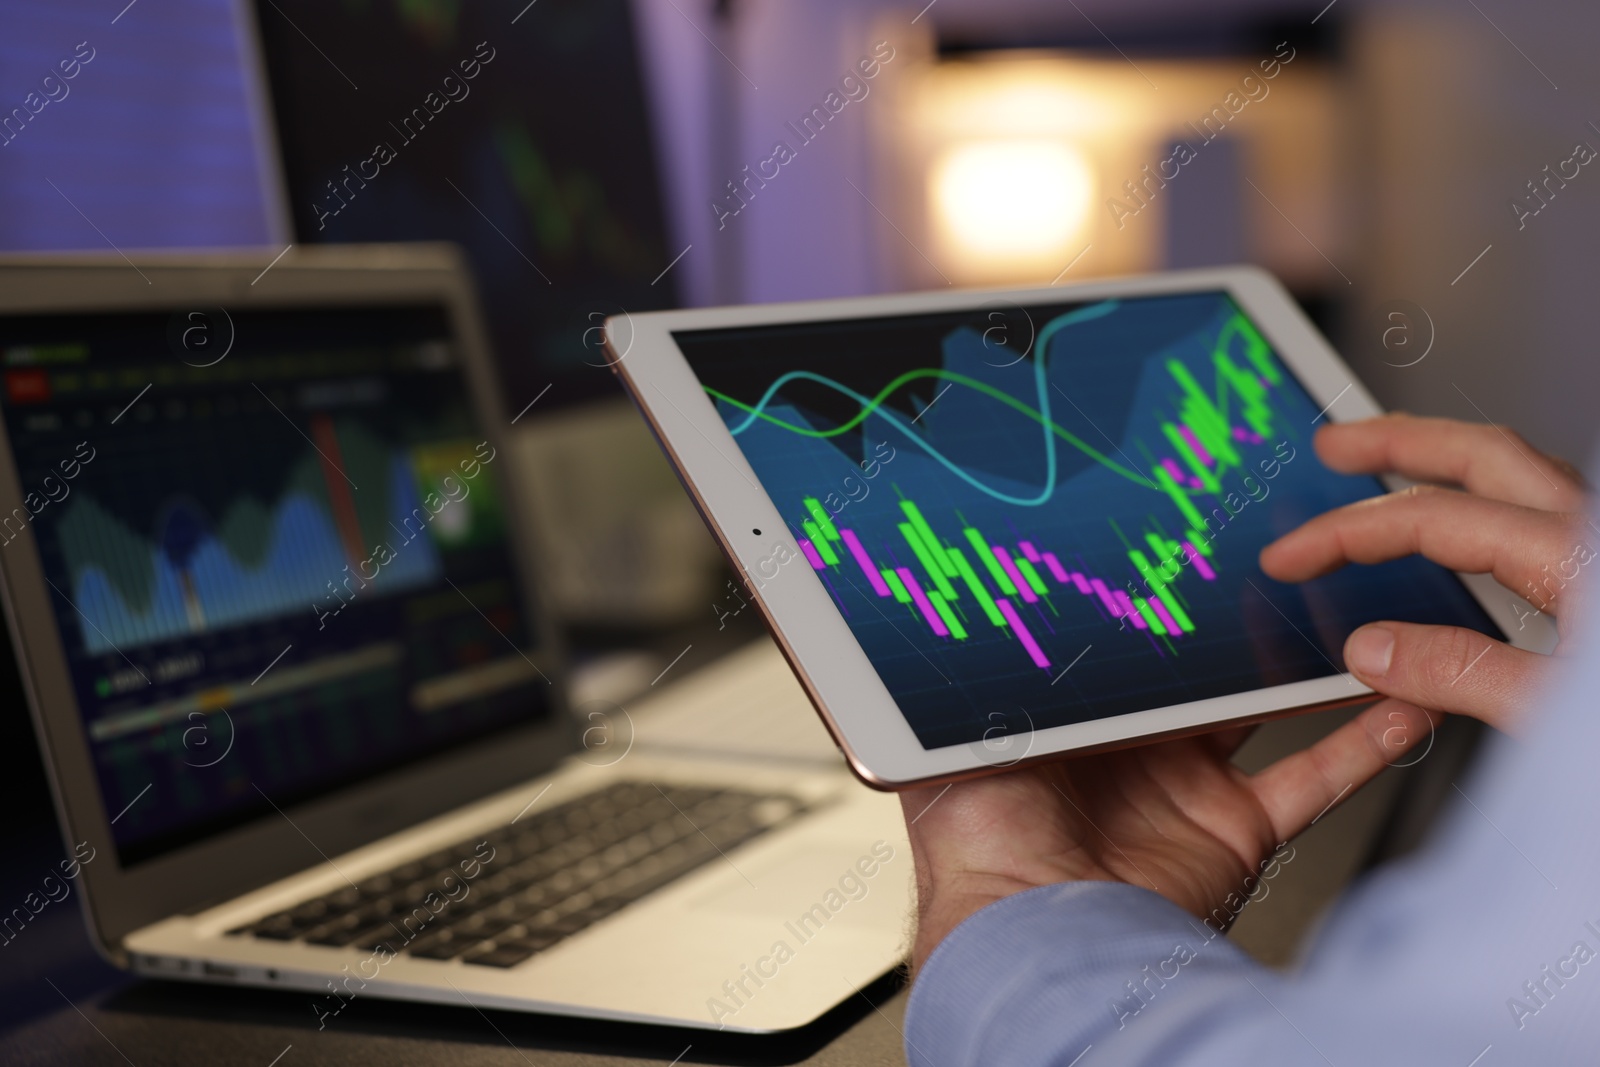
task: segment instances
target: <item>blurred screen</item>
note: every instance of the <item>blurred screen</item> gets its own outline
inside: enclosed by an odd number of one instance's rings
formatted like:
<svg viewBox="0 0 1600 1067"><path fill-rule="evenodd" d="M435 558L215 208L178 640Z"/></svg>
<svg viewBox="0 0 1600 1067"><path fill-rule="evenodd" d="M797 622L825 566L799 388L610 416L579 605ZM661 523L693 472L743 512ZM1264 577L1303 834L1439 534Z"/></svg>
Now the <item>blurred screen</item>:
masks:
<svg viewBox="0 0 1600 1067"><path fill-rule="evenodd" d="M265 91L250 74L249 51L239 32L241 0L167 0L129 5L124 1L110 5L9 2L0 9L0 204L0 248L7 250L92 250L111 255L143 249L281 245L286 239L277 209L277 160L264 157Z"/></svg>
<svg viewBox="0 0 1600 1067"><path fill-rule="evenodd" d="M123 863L128 865L545 713L549 685L525 651L538 638L515 579L495 450L484 440L443 306L237 312L205 328L233 327L227 357L175 366L167 345L192 326L182 316L159 313L13 317L0 324L0 408L24 498L0 516L0 551L32 529L108 819Z"/></svg>
<svg viewBox="0 0 1600 1067"><path fill-rule="evenodd" d="M541 406L612 393L617 388L595 346L583 340L608 314L669 306L676 301L671 273L652 285L678 250L667 247L657 168L627 0L511 0L465 4L435 0L274 0L256 5L295 231L304 243L449 239L465 247L484 303L511 414L555 382Z"/></svg>

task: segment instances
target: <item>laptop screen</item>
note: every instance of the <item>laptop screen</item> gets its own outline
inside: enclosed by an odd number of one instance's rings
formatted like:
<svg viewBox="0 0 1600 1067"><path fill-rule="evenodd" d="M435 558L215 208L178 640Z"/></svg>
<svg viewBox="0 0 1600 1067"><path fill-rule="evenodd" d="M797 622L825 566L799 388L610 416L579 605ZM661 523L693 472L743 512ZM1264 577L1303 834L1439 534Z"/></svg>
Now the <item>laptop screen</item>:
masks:
<svg viewBox="0 0 1600 1067"><path fill-rule="evenodd" d="M550 686L528 653L536 638L515 577L500 481L505 460L484 439L445 306L23 316L0 321L0 404L24 499L0 503L0 551L12 551L24 527L34 534L104 804L121 861L128 866L548 713Z"/></svg>

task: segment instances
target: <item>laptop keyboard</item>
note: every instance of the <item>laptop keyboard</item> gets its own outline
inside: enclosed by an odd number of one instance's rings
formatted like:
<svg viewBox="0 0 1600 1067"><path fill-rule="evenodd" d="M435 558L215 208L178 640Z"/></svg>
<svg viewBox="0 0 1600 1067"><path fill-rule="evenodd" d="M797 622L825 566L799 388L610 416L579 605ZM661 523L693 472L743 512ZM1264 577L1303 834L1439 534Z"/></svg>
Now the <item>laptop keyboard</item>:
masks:
<svg viewBox="0 0 1600 1067"><path fill-rule="evenodd" d="M620 781L493 830L229 932L266 939L390 952L418 958L511 968L800 813L805 807L791 795Z"/></svg>

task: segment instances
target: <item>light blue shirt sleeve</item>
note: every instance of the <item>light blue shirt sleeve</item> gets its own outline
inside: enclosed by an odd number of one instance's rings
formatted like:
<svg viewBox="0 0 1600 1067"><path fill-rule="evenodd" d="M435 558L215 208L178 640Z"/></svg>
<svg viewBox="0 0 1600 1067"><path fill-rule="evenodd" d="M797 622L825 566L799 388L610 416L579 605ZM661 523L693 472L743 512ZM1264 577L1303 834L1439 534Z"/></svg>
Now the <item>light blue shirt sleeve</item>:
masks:
<svg viewBox="0 0 1600 1067"><path fill-rule="evenodd" d="M1349 893L1328 919L1302 967L1290 975L1265 968L1199 921L1151 891L1117 883L1068 883L1031 890L997 902L965 920L932 954L913 986L906 1018L906 1053L914 1067L1116 1067L1262 1064L1352 1067L1380 1064L1490 1067L1600 1063L1600 691L1600 641L1589 640L1527 741L1498 738L1470 776L1459 782L1437 839L1423 853L1377 871Z"/></svg>

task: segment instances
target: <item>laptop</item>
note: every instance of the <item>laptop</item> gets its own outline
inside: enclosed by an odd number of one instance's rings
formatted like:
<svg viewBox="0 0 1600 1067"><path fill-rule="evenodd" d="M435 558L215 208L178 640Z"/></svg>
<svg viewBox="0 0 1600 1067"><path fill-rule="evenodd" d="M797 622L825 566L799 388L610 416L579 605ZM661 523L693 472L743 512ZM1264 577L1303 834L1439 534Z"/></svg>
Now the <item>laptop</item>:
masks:
<svg viewBox="0 0 1600 1067"><path fill-rule="evenodd" d="M557 628L539 604L540 567L507 437L538 419L507 429L465 269L450 246L386 246L238 253L0 259L0 567L5 609L70 853L61 879L81 900L94 942L114 962L141 975L302 991L323 1028L360 998L389 998L761 1033L803 1026L900 963L912 870L897 800L854 783L776 650L766 641L677 679L669 669L636 703L570 702ZM0 919L7 940L30 916L22 910Z"/></svg>

